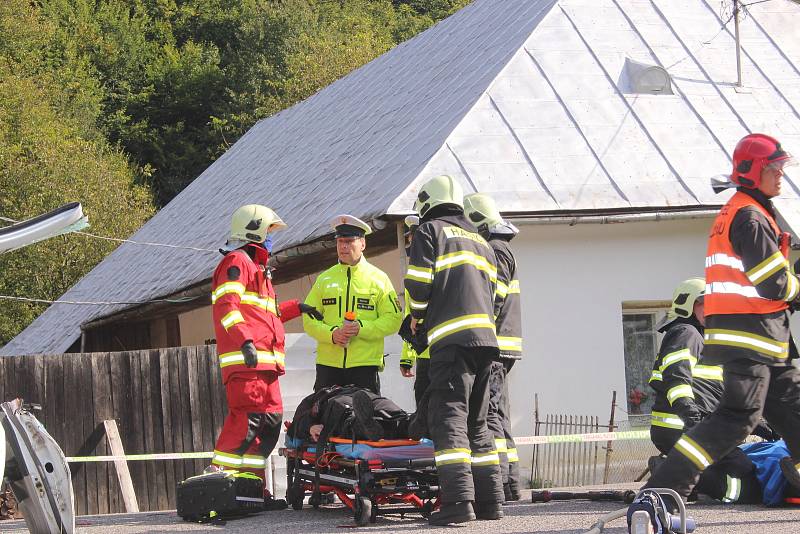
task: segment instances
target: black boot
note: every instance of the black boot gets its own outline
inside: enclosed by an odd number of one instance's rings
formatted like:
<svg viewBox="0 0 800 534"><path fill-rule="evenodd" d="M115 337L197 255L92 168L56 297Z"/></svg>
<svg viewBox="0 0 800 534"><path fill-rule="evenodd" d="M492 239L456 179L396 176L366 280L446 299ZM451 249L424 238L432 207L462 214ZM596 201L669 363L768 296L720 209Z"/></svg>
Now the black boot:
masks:
<svg viewBox="0 0 800 534"><path fill-rule="evenodd" d="M374 409L372 400L368 394L364 391L358 391L353 394L352 400L353 404L353 411L355 419L354 423L356 436L360 438L372 441L376 441L382 439L383 435L383 429L379 423L374 419Z"/></svg>
<svg viewBox="0 0 800 534"><path fill-rule="evenodd" d="M436 526L442 526L450 524L462 523L475 520L476 516L473 510L472 504L469 500L453 503L443 503L438 511L433 512L429 519L429 524Z"/></svg>
<svg viewBox="0 0 800 534"><path fill-rule="evenodd" d="M502 504L495 502L481 502L475 501L474 506L475 516L480 520L498 520L504 517L504 513L502 510Z"/></svg>
<svg viewBox="0 0 800 534"><path fill-rule="evenodd" d="M512 487L509 483L505 483L503 486L505 500L506 502L519 501L521 497L519 489L515 487Z"/></svg>
<svg viewBox="0 0 800 534"><path fill-rule="evenodd" d="M285 499L276 499L270 496L265 496L264 503L264 511L270 511L283 510L287 508L287 503Z"/></svg>
<svg viewBox="0 0 800 534"><path fill-rule="evenodd" d="M796 463L791 457L787 456L780 460L780 466L782 474L792 488L796 490L800 490L800 473L797 468Z"/></svg>

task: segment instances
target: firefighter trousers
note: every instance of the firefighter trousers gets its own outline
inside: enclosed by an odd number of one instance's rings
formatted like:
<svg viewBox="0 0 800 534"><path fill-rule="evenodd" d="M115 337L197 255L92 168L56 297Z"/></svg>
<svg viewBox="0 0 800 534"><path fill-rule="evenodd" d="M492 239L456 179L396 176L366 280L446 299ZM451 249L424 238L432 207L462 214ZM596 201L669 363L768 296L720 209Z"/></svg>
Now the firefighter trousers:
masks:
<svg viewBox="0 0 800 534"><path fill-rule="evenodd" d="M431 383L429 387L428 426L433 441L442 502L449 503L464 501L474 501L484 503L502 503L504 499L498 454L494 446L493 437L487 426L489 382L491 359L496 353L496 349L488 347L464 347L451 344L431 354L429 375Z"/></svg>
<svg viewBox="0 0 800 534"><path fill-rule="evenodd" d="M510 404L508 385L508 374L516 361L511 359L491 362L488 419L487 424L493 436L500 461L500 466L503 485L508 484L510 489L517 493L520 488L519 459L511 431Z"/></svg>
<svg viewBox="0 0 800 534"><path fill-rule="evenodd" d="M774 429L783 436L795 462L800 458L800 371L793 366L773 367L747 359L726 361L723 368L724 393L717 410L680 437L664 462L644 487L665 487L673 489L683 496L688 496L704 470L711 466L716 460L726 456L751 433L763 415Z"/></svg>
<svg viewBox="0 0 800 534"><path fill-rule="evenodd" d="M212 464L253 473L263 478L265 476L266 460L272 452L279 439L282 415L276 408L282 406L277 373L268 371L260 373L255 377L231 377L225 386L228 405L228 413L216 444Z"/></svg>
<svg viewBox="0 0 800 534"><path fill-rule="evenodd" d="M754 504L762 502L762 492L760 483L756 475L755 467L751 460L739 447L735 447L732 451L717 461L702 473L694 489L698 492L724 502L733 503ZM656 447L665 455L669 453L682 435L681 430L656 426L650 428L651 439Z"/></svg>
<svg viewBox="0 0 800 534"><path fill-rule="evenodd" d="M428 358L417 358L416 363L416 369L414 387L414 393L416 405L418 409L424 395L427 390L430 383L429 373L430 361Z"/></svg>

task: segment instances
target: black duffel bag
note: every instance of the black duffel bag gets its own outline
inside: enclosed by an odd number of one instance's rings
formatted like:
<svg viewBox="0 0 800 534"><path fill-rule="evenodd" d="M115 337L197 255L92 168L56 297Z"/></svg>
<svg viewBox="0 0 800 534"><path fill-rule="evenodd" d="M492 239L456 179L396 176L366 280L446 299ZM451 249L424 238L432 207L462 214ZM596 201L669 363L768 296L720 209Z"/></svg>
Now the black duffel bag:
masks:
<svg viewBox="0 0 800 534"><path fill-rule="evenodd" d="M179 483L177 487L176 500L177 514L184 520L201 522L244 515L264 511L264 483L262 478L251 473L232 471L215 472L191 477Z"/></svg>

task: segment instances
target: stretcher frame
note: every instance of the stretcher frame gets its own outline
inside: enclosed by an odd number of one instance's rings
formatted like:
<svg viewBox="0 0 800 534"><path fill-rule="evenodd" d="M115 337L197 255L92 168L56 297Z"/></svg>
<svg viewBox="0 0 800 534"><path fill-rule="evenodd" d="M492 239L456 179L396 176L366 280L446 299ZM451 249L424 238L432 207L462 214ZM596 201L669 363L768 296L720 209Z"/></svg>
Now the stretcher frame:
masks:
<svg viewBox="0 0 800 534"><path fill-rule="evenodd" d="M289 448L280 448L278 453L286 458L287 485L286 502L295 510L302 510L305 497L309 495L309 504L316 509L323 503L323 496L336 495L353 513L356 524L360 526L375 522L378 515L393 515L418 514L427 519L439 506L438 478L434 458L416 459L349 459L334 450L324 451L320 454L309 452L307 445L297 449Z"/></svg>

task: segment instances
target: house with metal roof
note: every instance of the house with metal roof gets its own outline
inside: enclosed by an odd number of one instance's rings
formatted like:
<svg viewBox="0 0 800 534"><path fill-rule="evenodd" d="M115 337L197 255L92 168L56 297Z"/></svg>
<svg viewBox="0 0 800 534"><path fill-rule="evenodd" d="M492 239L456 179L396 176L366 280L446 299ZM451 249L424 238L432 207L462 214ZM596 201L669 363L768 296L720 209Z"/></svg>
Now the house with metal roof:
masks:
<svg viewBox="0 0 800 534"><path fill-rule="evenodd" d="M370 222L376 230L368 242L367 256L390 274L399 290L403 271L402 216L409 213L421 182L444 172L460 180L466 190L492 193L503 212L522 229L512 244L517 254L523 303L525 357L511 374L516 426L529 433L535 391L541 412L605 415L614 389L628 412L647 411L647 378L659 339L655 327L677 282L703 273L707 231L714 213L730 193L714 194L709 178L730 172L730 151L747 132L764 132L778 137L789 151L800 152L800 41L796 37L800 6L787 0L773 0L748 6L740 23L741 84L737 72L737 49L731 13L710 0L475 0L471 5L289 109L261 121L133 236L131 241L180 245L180 249L124 243L61 298L67 301L101 301L103 305L54 304L0 351L0 355L145 348L211 342L209 279L219 257L215 250L225 242L231 212L244 203L262 203L275 209L290 227L276 235L275 275L280 298L303 298L316 274L336 261L329 219L346 212ZM791 225L800 195L800 183L791 172L784 184L783 216ZM401 378L391 353L383 379L392 391L412 387Z"/></svg>

